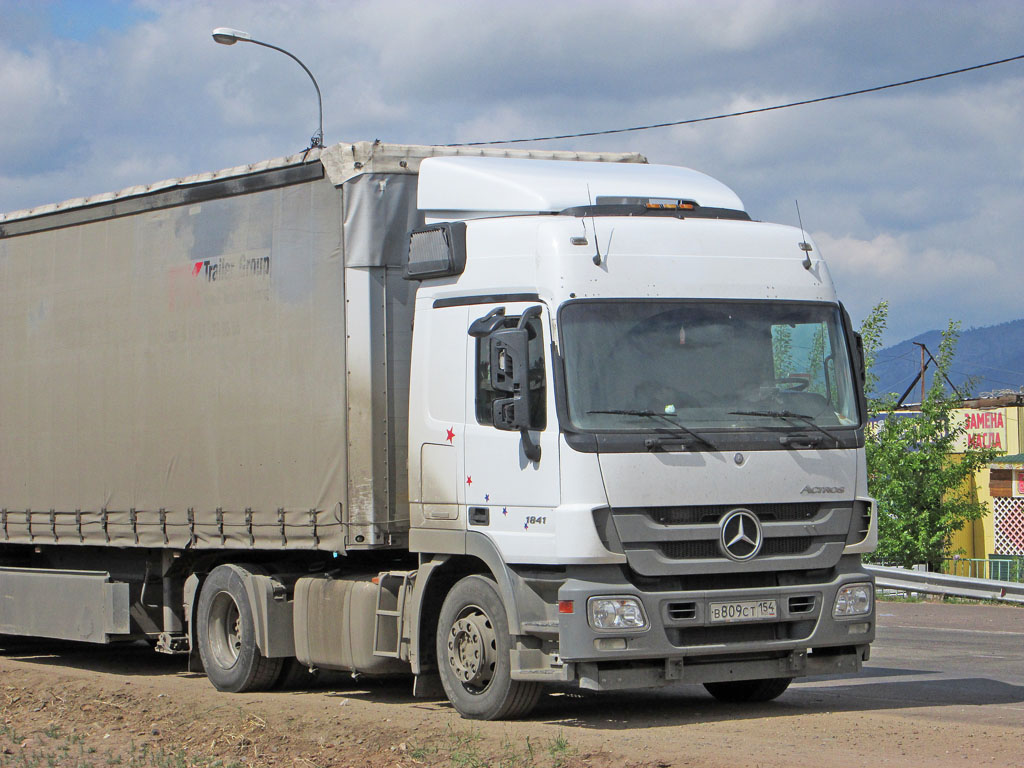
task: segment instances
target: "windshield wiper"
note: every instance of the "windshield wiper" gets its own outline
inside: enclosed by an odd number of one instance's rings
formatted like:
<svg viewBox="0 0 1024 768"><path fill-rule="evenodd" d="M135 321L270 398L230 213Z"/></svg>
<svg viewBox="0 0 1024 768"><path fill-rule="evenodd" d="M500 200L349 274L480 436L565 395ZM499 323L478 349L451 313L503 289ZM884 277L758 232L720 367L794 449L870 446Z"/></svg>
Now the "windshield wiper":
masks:
<svg viewBox="0 0 1024 768"><path fill-rule="evenodd" d="M660 419L666 423L673 429L682 433L678 438L687 436L697 441L711 450L718 450L710 441L691 429L665 414L650 410L628 409L605 409L601 410L590 410L587 414L605 414L638 416L656 419ZM665 441L661 439L648 438L645 442L645 446L649 449L661 447Z"/></svg>
<svg viewBox="0 0 1024 768"><path fill-rule="evenodd" d="M730 411L729 415L738 415L755 416L776 418L786 420L795 420L803 423L834 441L837 447L841 444L838 437L817 424L811 416L797 413L787 410L742 410L740 411Z"/></svg>

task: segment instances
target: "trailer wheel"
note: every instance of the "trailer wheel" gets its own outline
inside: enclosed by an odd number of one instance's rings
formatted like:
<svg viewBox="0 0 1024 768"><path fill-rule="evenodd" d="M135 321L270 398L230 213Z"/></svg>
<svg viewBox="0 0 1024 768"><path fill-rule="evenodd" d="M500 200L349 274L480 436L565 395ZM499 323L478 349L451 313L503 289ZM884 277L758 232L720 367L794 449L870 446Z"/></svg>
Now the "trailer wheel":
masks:
<svg viewBox="0 0 1024 768"><path fill-rule="evenodd" d="M266 689L277 680L284 659L264 657L257 648L255 626L243 579L235 568L221 565L212 571L203 584L197 608L197 642L206 674L214 686L220 691L237 692Z"/></svg>
<svg viewBox="0 0 1024 768"><path fill-rule="evenodd" d="M791 682L793 678L769 678L760 680L730 681L703 684L705 689L715 698L722 702L735 703L742 703L763 702L775 699L785 691Z"/></svg>
<svg viewBox="0 0 1024 768"><path fill-rule="evenodd" d="M464 718L489 720L519 718L533 709L543 691L539 682L511 680L511 642L505 609L495 583L491 579L474 575L459 580L447 595L440 611L437 634L437 654L440 677L448 699Z"/></svg>

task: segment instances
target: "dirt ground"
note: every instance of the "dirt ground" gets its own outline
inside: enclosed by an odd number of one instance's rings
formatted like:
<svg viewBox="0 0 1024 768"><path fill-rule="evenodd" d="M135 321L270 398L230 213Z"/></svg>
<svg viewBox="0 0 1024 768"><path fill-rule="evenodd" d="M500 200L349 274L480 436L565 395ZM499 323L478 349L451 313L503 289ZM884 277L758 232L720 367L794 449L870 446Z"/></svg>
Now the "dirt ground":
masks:
<svg viewBox="0 0 1024 768"><path fill-rule="evenodd" d="M147 648L105 648L34 642L9 645L0 655L0 766L18 768L121 766L125 768L232 768L236 766L389 768L423 766L530 768L628 767L635 768L767 766L878 766L1021 765L1024 740L1024 704L1019 720L963 718L916 701L896 706L861 697L854 704L827 687L802 687L769 704L732 706L716 703L698 686L667 691L592 695L557 693L547 696L530 719L512 723L476 723L460 719L445 701L412 699L409 680L369 683L347 679L314 689L250 694L220 694L200 675L187 672L182 658L157 656ZM916 609L886 609L890 622L906 622ZM1016 626L1024 613L1010 615Z"/></svg>

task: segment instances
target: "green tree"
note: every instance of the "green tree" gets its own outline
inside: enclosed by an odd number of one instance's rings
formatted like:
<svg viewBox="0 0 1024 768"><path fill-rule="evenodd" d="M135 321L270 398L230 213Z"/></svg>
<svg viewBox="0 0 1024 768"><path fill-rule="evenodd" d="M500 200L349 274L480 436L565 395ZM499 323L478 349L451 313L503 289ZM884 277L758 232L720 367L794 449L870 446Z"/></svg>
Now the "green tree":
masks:
<svg viewBox="0 0 1024 768"><path fill-rule="evenodd" d="M907 414L896 411L896 395L873 393L879 379L870 370L887 324L888 306L884 300L874 307L861 328L868 374L867 383L869 416L872 420L866 441L869 492L878 500L879 543L872 560L909 567L917 563L928 563L930 570L938 570L942 560L951 556L952 537L966 524L983 516L987 508L974 497L970 483L971 477L995 455L993 451L968 448L964 454L954 455L957 441L965 431L965 425L952 414L959 402L945 390L942 373L947 373L955 354L959 333L959 323L951 321L943 333L936 358L937 370L918 414Z"/></svg>
<svg viewBox="0 0 1024 768"><path fill-rule="evenodd" d="M806 365L806 370L810 375L809 391L815 392L819 394L826 394L825 386L826 334L824 324L819 324L814 333Z"/></svg>
<svg viewBox="0 0 1024 768"><path fill-rule="evenodd" d="M792 349L792 331L788 325L774 325L772 329L772 337L774 368L774 375L776 379L784 379L790 376L793 370Z"/></svg>

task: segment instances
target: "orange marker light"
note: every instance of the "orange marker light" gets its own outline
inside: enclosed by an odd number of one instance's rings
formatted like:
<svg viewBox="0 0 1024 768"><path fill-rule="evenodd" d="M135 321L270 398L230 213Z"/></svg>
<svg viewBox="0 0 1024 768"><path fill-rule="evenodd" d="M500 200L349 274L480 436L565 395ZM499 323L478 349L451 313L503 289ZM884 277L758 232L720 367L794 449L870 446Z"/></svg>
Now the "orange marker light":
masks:
<svg viewBox="0 0 1024 768"><path fill-rule="evenodd" d="M566 614L574 614L574 605L572 600L560 600L558 604L559 613Z"/></svg>

